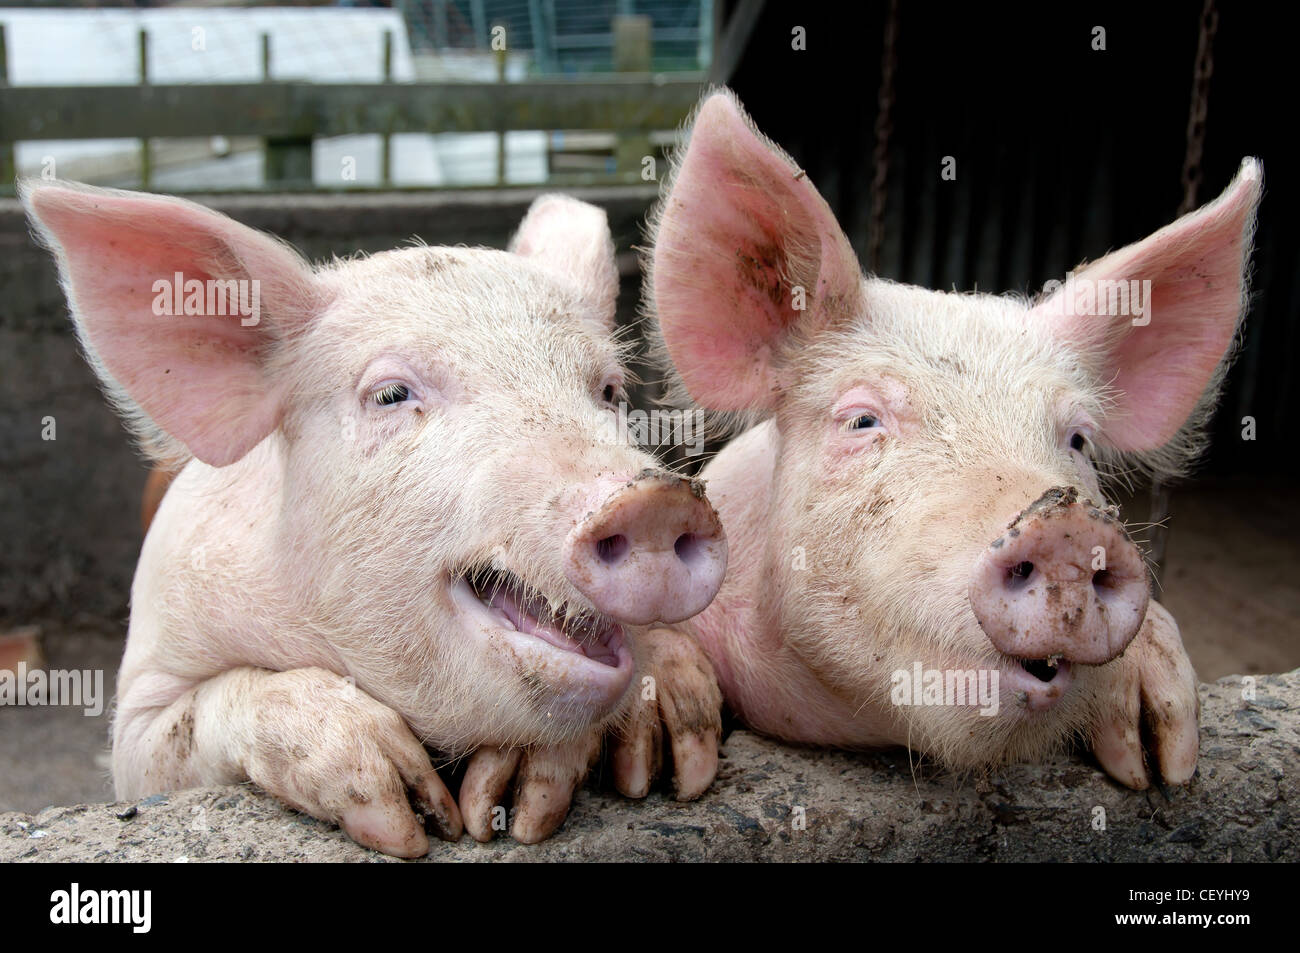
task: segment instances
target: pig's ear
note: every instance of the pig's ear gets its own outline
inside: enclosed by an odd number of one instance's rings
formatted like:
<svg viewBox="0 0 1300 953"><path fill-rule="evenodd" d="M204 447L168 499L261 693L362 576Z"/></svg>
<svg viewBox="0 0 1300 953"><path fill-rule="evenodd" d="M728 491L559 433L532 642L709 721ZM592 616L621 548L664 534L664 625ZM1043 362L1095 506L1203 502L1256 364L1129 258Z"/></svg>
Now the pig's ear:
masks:
<svg viewBox="0 0 1300 953"><path fill-rule="evenodd" d="M1246 159L1234 181L1218 199L1136 243L1111 254L1074 273L1071 280L1032 310L1033 318L1050 322L1055 334L1096 357L1099 372L1115 391L1115 404L1102 427L1101 441L1122 452L1151 452L1167 445L1218 387L1246 302L1247 275L1256 211L1262 188L1262 168L1257 160ZM1111 307L1113 282L1125 282L1130 307ZM1133 289L1138 289L1141 314L1133 303ZM1124 302L1116 290L1115 302Z"/></svg>
<svg viewBox="0 0 1300 953"><path fill-rule="evenodd" d="M509 251L531 259L575 284L599 321L608 327L613 328L619 280L612 237L605 211L593 205L558 194L548 194L535 199L509 246Z"/></svg>
<svg viewBox="0 0 1300 953"><path fill-rule="evenodd" d="M836 318L854 315L860 307L862 272L851 246L824 199L792 161L757 131L729 90L712 94L699 108L667 198L659 210L651 272L653 308L667 353L693 399L713 410L761 410L771 408L780 379L780 354L793 335L806 336Z"/></svg>
<svg viewBox="0 0 1300 953"><path fill-rule="evenodd" d="M161 458L184 456L176 442L202 461L218 467L235 462L279 425L282 395L265 375L265 359L270 348L316 314L322 298L309 266L286 245L212 211L182 200L138 193L92 189L74 184L30 180L20 183L20 196L39 237L54 253L81 344L109 394L148 451Z"/></svg>

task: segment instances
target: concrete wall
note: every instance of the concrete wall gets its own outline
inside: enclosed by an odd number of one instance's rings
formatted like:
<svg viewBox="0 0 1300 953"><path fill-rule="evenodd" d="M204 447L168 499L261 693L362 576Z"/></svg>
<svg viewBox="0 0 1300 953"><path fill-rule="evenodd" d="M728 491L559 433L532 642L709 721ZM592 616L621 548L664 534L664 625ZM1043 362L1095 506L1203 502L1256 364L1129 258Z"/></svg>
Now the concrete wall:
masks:
<svg viewBox="0 0 1300 953"><path fill-rule="evenodd" d="M78 351L51 257L33 243L18 202L0 199L0 629L36 619L70 619L82 614L126 618L130 582L140 542L139 497L147 472ZM198 196L197 200L252 226L289 240L311 259L392 248L417 235L428 243L504 246L537 191L333 195ZM641 222L655 195L654 186L628 189L589 189L572 193L607 208L623 268L620 322L633 320L640 283L629 249L640 237ZM54 417L56 440L42 440L43 419Z"/></svg>
<svg viewBox="0 0 1300 953"><path fill-rule="evenodd" d="M1132 792L1111 781L1088 758L1062 755L1041 763L1013 765L964 781L919 764L904 751L856 754L787 746L742 730L727 738L715 783L699 800L681 804L658 790L642 801L625 800L597 780L578 792L568 818L553 837L536 846L523 846L503 837L483 846L464 836L456 845L433 840L429 861L815 862L819 861L1202 862L1296 862L1300 853L1291 807L1300 795L1295 750L1300 721L1300 672L1259 677L1253 698L1245 698L1239 676L1202 685L1201 756L1197 774L1187 786ZM53 807L36 814L0 813L0 863L18 861L380 861L390 859L354 844L335 827L293 812L250 785L164 793L126 804Z"/></svg>

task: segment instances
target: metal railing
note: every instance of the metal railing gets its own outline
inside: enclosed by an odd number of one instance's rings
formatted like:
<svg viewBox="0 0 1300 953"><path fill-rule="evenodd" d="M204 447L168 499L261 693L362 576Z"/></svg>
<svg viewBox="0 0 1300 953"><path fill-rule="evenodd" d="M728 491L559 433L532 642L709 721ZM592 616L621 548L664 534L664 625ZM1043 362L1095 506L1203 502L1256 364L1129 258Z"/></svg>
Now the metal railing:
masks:
<svg viewBox="0 0 1300 953"><path fill-rule="evenodd" d="M698 99L704 80L703 72L654 73L656 42L691 40L691 29L656 26L651 16L618 14L609 22L608 61L617 72L547 75L535 69L506 68L511 56L527 55L536 66L542 54L508 49L485 12L477 18L469 45L476 52L468 83L411 77L415 43L403 50L401 80L394 79L394 48L408 36L383 32L379 68L369 67L364 75L379 75L379 82L327 82L276 78L276 36L260 33L261 82L155 82L151 70L150 35L142 28L137 33L138 83L111 85L11 85L5 30L0 22L0 189L12 195L16 173L62 175L52 157L35 171L30 160L19 170L14 144L79 140L139 140L137 153L126 157L130 180L102 182L153 188L162 150L173 163L193 161L195 150L182 150L178 140L207 139L262 155L260 184L267 189L347 189L394 186L392 137L406 134L495 133L495 175L486 184L507 185L507 135L527 131L545 134L545 185L607 184L646 181L646 157L656 159ZM336 180L320 172L317 144L345 136L379 136L378 173L358 180L341 174ZM552 14L550 46L600 47L599 34L556 34ZM424 4L436 16L464 6L472 12L482 4ZM545 13L554 3L523 3ZM399 4L409 22L410 4ZM451 32L441 32L442 42L450 43Z"/></svg>

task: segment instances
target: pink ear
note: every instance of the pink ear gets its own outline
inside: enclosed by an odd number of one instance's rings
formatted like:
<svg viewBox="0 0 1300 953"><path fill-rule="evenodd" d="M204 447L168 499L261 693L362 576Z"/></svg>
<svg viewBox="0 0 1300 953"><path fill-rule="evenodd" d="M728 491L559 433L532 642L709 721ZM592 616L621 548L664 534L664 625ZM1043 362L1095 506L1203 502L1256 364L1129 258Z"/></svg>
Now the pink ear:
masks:
<svg viewBox="0 0 1300 953"><path fill-rule="evenodd" d="M239 459L277 426L281 415L280 393L264 375L263 358L273 342L303 323L320 308L318 288L307 264L287 246L210 210L179 199L28 180L19 187L22 200L41 237L55 254L80 340L113 398L138 427L160 429L206 463L220 467ZM204 288L198 298L185 294L187 289Z"/></svg>
<svg viewBox="0 0 1300 953"><path fill-rule="evenodd" d="M765 409L772 406L777 379L773 356L790 331L813 332L833 316L851 314L859 307L862 277L855 254L823 198L787 156L758 133L730 92L712 94L701 106L657 225L652 272L654 307L668 353L692 397L709 408L719 410Z"/></svg>
<svg viewBox="0 0 1300 953"><path fill-rule="evenodd" d="M558 194L542 195L533 202L509 246L510 251L529 258L574 282L601 322L612 328L619 285L613 241L604 209Z"/></svg>
<svg viewBox="0 0 1300 953"><path fill-rule="evenodd" d="M1102 354L1102 373L1117 392L1117 403L1103 428L1103 440L1121 451L1147 451L1166 445L1187 422L1231 347L1245 304L1246 278L1256 210L1262 187L1262 166L1249 158L1223 196L1141 241L1113 253L1072 275L1063 288L1034 308L1033 315L1051 322L1059 335L1084 350ZM1127 291L1130 307L1114 307L1123 301ZM1136 290L1142 313L1132 304Z"/></svg>

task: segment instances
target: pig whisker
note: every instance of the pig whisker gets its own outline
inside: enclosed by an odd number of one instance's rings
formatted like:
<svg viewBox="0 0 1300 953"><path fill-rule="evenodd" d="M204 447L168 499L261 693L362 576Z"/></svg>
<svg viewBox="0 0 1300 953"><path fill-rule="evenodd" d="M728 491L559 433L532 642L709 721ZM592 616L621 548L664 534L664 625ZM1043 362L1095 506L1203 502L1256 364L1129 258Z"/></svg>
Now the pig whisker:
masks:
<svg viewBox="0 0 1300 953"><path fill-rule="evenodd" d="M913 759L914 750L912 742L912 738L913 724L911 719L908 719L907 734L907 746L909 770L913 783L915 793L920 797L919 780L917 774L917 770L921 757L918 753L916 762Z"/></svg>

